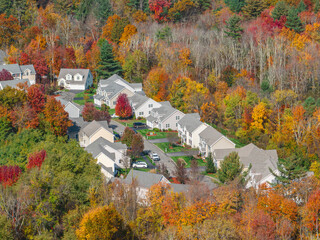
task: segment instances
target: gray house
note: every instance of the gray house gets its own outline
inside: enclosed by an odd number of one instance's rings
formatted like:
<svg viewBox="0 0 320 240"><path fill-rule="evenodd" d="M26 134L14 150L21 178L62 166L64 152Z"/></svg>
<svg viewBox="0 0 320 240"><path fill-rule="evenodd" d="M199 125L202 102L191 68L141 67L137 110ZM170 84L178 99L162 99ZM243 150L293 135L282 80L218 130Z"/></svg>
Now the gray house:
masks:
<svg viewBox="0 0 320 240"><path fill-rule="evenodd" d="M140 83L130 83L126 81L118 75L115 74L109 78L105 80L103 79L99 81L98 86L96 93L96 95L94 95L94 103L99 106L103 104L105 104L111 108L115 108L116 103L117 99L120 94L125 94L129 97L132 97L135 93L144 94L142 90L142 84Z"/></svg>
<svg viewBox="0 0 320 240"><path fill-rule="evenodd" d="M178 122L185 114L178 110L172 107L169 102L161 102L161 107L152 109L149 116L146 118L147 122L147 126L151 128L157 128L163 130L171 129L174 130L178 130Z"/></svg>
<svg viewBox="0 0 320 240"><path fill-rule="evenodd" d="M93 83L93 76L90 70L88 69L68 69L62 68L60 71L58 78L58 86L71 90L84 90L89 88Z"/></svg>
<svg viewBox="0 0 320 240"><path fill-rule="evenodd" d="M278 156L276 150L264 150L259 148L255 145L251 143L241 148L231 149L217 149L213 151L213 156L215 164L219 169L220 165L220 162L227 156L232 152L237 152L240 158L240 162L243 164L245 169L249 169L248 168L251 163L252 167L249 173L249 180L247 184L247 188L252 187L256 188L260 185L264 183L272 183L275 178L270 172L269 168L276 172L277 172L277 168Z"/></svg>
<svg viewBox="0 0 320 240"><path fill-rule="evenodd" d="M65 111L69 114L69 118L79 118L81 113L82 113L83 107L73 102L69 101L65 99L60 96L56 97L56 100L60 101L63 106Z"/></svg>
<svg viewBox="0 0 320 240"><path fill-rule="evenodd" d="M2 81L2 89L6 86L16 87L16 84L21 83L27 82L28 85L32 85L36 83L36 72L33 65L25 65L13 64L9 64L7 65L0 65L0 72L4 69L8 71L12 76L15 80Z"/></svg>
<svg viewBox="0 0 320 240"><path fill-rule="evenodd" d="M136 118L143 117L141 118L145 118L149 116L150 115L152 110L161 106L161 104L152 99L138 93L135 93L133 96L129 97L129 99L131 106Z"/></svg>

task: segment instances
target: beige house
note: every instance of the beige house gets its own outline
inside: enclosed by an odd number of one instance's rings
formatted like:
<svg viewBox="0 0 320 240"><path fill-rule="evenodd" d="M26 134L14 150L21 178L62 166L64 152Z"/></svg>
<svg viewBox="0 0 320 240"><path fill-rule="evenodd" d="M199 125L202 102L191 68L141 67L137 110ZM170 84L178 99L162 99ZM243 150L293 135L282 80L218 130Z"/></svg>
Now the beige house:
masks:
<svg viewBox="0 0 320 240"><path fill-rule="evenodd" d="M234 143L226 137L219 132L214 128L208 125L207 126L202 132L199 133L200 142L199 145L200 154L203 156L208 157L209 153L213 153L214 150L219 149L234 149L235 147L235 143Z"/></svg>
<svg viewBox="0 0 320 240"><path fill-rule="evenodd" d="M109 141L110 142L114 143L114 137L113 130L108 126L108 122L106 121L94 121L87 124L80 130L79 135L79 142L81 147L86 147L101 137Z"/></svg>

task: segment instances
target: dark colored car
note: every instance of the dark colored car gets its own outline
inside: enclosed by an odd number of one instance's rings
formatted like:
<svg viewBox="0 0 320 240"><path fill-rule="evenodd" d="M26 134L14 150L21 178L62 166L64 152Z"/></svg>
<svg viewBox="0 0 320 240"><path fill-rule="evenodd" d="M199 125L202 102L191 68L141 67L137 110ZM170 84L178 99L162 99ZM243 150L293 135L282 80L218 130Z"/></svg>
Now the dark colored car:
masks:
<svg viewBox="0 0 320 240"><path fill-rule="evenodd" d="M116 140L120 140L121 138L122 137L118 134L114 134Z"/></svg>
<svg viewBox="0 0 320 240"><path fill-rule="evenodd" d="M133 122L133 127L136 128L145 128L146 126L146 124L141 122L135 122L134 124Z"/></svg>

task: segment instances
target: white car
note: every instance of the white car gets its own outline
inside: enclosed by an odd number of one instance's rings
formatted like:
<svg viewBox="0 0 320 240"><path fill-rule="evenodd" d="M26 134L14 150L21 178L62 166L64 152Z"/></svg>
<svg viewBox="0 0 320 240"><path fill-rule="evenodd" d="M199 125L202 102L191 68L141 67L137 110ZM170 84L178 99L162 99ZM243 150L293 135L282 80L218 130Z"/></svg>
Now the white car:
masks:
<svg viewBox="0 0 320 240"><path fill-rule="evenodd" d="M158 154L156 153L152 153L150 156L153 161L160 161L160 158Z"/></svg>
<svg viewBox="0 0 320 240"><path fill-rule="evenodd" d="M143 162L139 162L141 161L133 163L132 167L135 168L147 168L148 167L147 163Z"/></svg>

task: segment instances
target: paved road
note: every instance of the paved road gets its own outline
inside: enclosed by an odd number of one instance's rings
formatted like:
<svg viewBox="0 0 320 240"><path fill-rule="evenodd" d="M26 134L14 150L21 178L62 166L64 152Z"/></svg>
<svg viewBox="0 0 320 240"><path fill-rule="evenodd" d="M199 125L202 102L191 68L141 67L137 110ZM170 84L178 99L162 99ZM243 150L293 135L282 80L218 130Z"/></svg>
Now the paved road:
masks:
<svg viewBox="0 0 320 240"><path fill-rule="evenodd" d="M197 155L199 152L196 150L192 150L188 151L176 152L167 153L166 152L167 156L171 157L184 156L190 156Z"/></svg>
<svg viewBox="0 0 320 240"><path fill-rule="evenodd" d="M148 166L148 168L153 169L156 167L150 162L151 161L147 158L149 157L143 156L143 158L146 162Z"/></svg>
<svg viewBox="0 0 320 240"><path fill-rule="evenodd" d="M172 159L165 154L162 150L155 145L150 142L149 141L149 140L144 139L144 145L145 151L148 151L155 152L159 155L160 159L160 161L155 164L157 165L163 162L172 176L175 169L175 165ZM111 120L110 127L114 129L113 130L119 133L123 133L125 129L125 126L113 120Z"/></svg>
<svg viewBox="0 0 320 240"><path fill-rule="evenodd" d="M162 138L158 139L152 139L148 140L149 142L154 144L157 143L161 143L168 142L170 141L166 138Z"/></svg>

